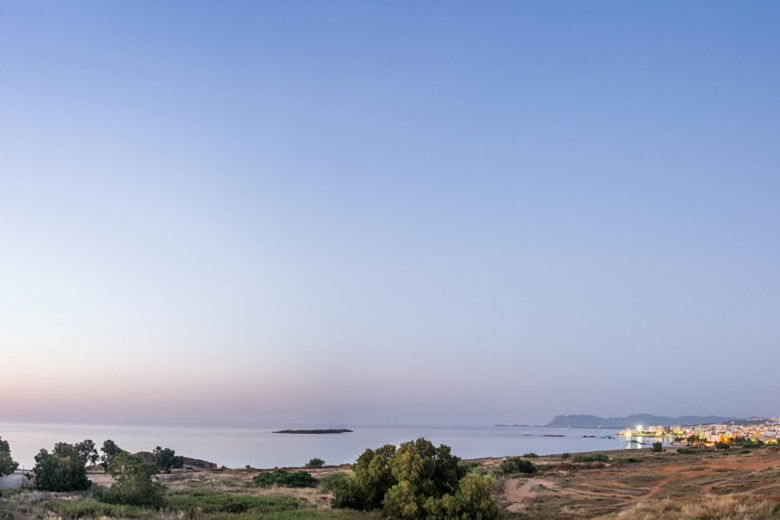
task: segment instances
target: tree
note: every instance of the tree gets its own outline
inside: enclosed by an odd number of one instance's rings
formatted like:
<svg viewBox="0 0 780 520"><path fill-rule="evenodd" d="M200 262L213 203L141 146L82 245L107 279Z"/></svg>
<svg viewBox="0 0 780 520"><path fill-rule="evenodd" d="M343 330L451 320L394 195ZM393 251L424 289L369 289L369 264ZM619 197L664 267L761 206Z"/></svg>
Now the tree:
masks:
<svg viewBox="0 0 780 520"><path fill-rule="evenodd" d="M65 443L56 443L52 454L43 448L35 458L36 464L33 471L38 489L52 491L75 491L88 489L91 483L87 477L85 460L74 445Z"/></svg>
<svg viewBox="0 0 780 520"><path fill-rule="evenodd" d="M436 447L424 438L399 445L398 450L390 444L376 450L366 450L355 463L353 476L336 479L328 483L334 495L333 506L366 510L383 509L384 516L396 520L459 520L468 519L491 520L497 517L497 508L491 497L492 480L488 477L479 475L467 475L468 467L457 457L452 455L449 447L443 445Z"/></svg>
<svg viewBox="0 0 780 520"><path fill-rule="evenodd" d="M75 448L76 448L80 455L85 461L90 463L91 465L95 465L99 459L99 455L94 442L89 439L83 441L75 444Z"/></svg>
<svg viewBox="0 0 780 520"><path fill-rule="evenodd" d="M18 463L13 460L11 456L11 452L9 442L5 441L0 438L0 476L13 473L18 467Z"/></svg>
<svg viewBox="0 0 780 520"><path fill-rule="evenodd" d="M357 486L363 496L364 510L370 510L381 508L385 494L396 482L390 467L390 460L395 454L396 449L394 445L385 445L375 450L367 449L357 459L354 469L354 473Z"/></svg>
<svg viewBox="0 0 780 520"><path fill-rule="evenodd" d="M114 457L124 452L113 440L109 439L104 441L101 450L104 453L101 457L101 463L104 469L104 470L108 471L110 464Z"/></svg>
<svg viewBox="0 0 780 520"><path fill-rule="evenodd" d="M501 462L499 465L500 472L504 474L520 473L529 474L533 474L537 472L537 468L531 461L523 459L522 457L509 457Z"/></svg>
<svg viewBox="0 0 780 520"><path fill-rule="evenodd" d="M153 507L159 507L163 506L166 487L161 483L152 479L157 469L153 464L146 463L139 458L127 453L120 453L113 456L108 470L115 479L115 483L106 491L102 493L101 499L109 503Z"/></svg>
<svg viewBox="0 0 780 520"><path fill-rule="evenodd" d="M662 452L663 450L663 446L662 442L654 442L652 445L651 451L654 452Z"/></svg>
<svg viewBox="0 0 780 520"><path fill-rule="evenodd" d="M307 468L312 468L310 469L318 468L322 468L326 462L322 459L318 458L312 458L306 465Z"/></svg>
<svg viewBox="0 0 780 520"><path fill-rule="evenodd" d="M154 462L161 471L170 472L172 469L183 468L183 457L175 455L175 450L168 448L162 448L158 445L153 452Z"/></svg>

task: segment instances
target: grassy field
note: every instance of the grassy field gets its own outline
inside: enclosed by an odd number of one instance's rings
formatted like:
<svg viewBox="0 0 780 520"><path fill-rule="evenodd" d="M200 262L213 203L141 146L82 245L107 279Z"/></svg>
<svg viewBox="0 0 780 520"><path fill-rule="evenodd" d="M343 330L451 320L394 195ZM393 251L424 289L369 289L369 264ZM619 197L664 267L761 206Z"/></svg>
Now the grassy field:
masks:
<svg viewBox="0 0 780 520"><path fill-rule="evenodd" d="M504 479L498 497L506 518L522 520L597 518L601 520L639 520L664 519L707 520L711 519L780 520L780 451L774 447L748 451L716 452L712 450L695 451L689 454L679 454L673 449L660 453L645 451L628 451L608 452L610 459L607 463L573 463L559 456L536 459L539 473L529 477L518 476Z"/></svg>
<svg viewBox="0 0 780 520"><path fill-rule="evenodd" d="M683 454L671 449L665 452L633 451L606 452L609 460L600 462L574 462L580 458L548 456L531 459L539 470L534 475L500 475L494 494L504 520L580 519L617 520L780 520L780 449L762 448L757 450L721 452L698 450ZM84 518L140 518L156 520L203 520L300 519L379 520L379 514L329 509L331 495L319 488L260 488L251 481L258 470L256 469L181 471L159 476L169 489L165 507L159 510L105 504L95 500L87 493L45 493L32 490L4 491L0 493L0 520L61 520ZM497 472L503 458L475 460L481 472ZM342 467L310 470L315 477L350 469ZM96 474L93 478L105 486L107 475Z"/></svg>
<svg viewBox="0 0 780 520"><path fill-rule="evenodd" d="M315 507L296 497L280 493L257 495L199 490L171 492L168 496L164 508L158 510L132 506L106 504L90 497L88 493L46 493L28 490L0 493L0 520L6 520L111 518L167 520L179 519L202 520L317 520L322 519L351 520L365 520L378 519L377 515L352 511L331 511Z"/></svg>

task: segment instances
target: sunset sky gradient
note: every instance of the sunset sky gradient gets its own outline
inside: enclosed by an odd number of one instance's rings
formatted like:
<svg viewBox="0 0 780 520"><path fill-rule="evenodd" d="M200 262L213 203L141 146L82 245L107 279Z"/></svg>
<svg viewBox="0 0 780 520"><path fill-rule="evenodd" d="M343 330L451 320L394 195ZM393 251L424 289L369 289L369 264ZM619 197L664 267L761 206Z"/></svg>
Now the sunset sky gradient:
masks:
<svg viewBox="0 0 780 520"><path fill-rule="evenodd" d="M546 421L557 413L779 415L780 327L780 4L776 2L147 2L4 2L0 8L0 368L0 420L271 422L339 424L483 424Z"/></svg>

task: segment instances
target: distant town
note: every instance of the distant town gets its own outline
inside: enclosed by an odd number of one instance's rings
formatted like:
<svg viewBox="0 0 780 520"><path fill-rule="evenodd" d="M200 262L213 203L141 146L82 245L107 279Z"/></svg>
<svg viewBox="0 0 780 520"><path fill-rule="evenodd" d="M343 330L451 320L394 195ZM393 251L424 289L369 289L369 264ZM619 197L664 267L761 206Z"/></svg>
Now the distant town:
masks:
<svg viewBox="0 0 780 520"><path fill-rule="evenodd" d="M665 425L640 425L618 432L628 440L642 443L643 438L671 439L674 444L698 444L711 446L744 443L760 443L770 445L777 445L780 441L780 417L775 417L706 424L669 426Z"/></svg>

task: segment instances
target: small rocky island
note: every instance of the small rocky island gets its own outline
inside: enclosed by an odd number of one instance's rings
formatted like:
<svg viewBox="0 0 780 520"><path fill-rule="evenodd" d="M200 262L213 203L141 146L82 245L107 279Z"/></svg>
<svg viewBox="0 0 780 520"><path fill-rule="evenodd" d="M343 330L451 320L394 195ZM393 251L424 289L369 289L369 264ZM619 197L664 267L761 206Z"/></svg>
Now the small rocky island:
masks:
<svg viewBox="0 0 780 520"><path fill-rule="evenodd" d="M348 429L287 429L283 430L275 431L272 433L291 434L338 434L352 432L352 430Z"/></svg>

